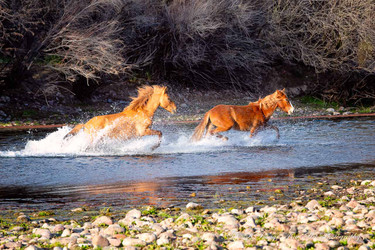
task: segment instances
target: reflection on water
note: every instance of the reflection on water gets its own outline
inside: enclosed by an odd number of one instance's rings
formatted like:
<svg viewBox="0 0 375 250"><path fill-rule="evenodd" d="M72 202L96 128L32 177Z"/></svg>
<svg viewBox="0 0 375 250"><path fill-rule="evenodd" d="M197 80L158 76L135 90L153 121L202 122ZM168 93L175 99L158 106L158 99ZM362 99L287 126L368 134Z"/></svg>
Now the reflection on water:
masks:
<svg viewBox="0 0 375 250"><path fill-rule="evenodd" d="M308 189L313 181L328 178L353 178L353 174L359 173L373 177L375 162L375 120L371 119L331 121L322 120L279 123L281 139L276 141L273 131L262 132L255 139L250 139L247 133L230 132L228 143L215 139L204 140L198 143L190 143L189 138L194 126L180 125L159 127L165 134L161 148L150 152L150 145L154 144L154 137L128 142L109 141L106 145L84 151L82 141L73 141L70 148L60 140L68 128L50 133L20 133L16 134L0 133L0 209L8 209L12 207L75 207L84 205L91 206L131 207L136 205L183 206L189 201L204 203L206 207L218 206L223 200L254 201L267 201L268 197L256 191L271 191L278 189L285 191L286 197L295 195L295 190ZM194 192L196 197L189 196Z"/></svg>

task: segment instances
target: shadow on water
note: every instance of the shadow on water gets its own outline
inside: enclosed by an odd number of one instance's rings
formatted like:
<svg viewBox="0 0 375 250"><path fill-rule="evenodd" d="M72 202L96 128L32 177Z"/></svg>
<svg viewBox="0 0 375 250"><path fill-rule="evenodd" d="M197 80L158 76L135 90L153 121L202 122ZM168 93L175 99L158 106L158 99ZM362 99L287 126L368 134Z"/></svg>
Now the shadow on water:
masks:
<svg viewBox="0 0 375 250"><path fill-rule="evenodd" d="M323 166L311 168L280 169L258 172L241 172L220 174L216 175L177 177L157 178L151 181L119 182L101 185L67 186L46 187L44 186L35 188L26 186L6 187L0 187L0 209L19 208L51 209L58 208L72 208L80 206L98 207L109 206L115 208L130 208L136 206L151 205L160 207L183 206L190 201L196 201L208 208L218 207L218 205L231 206L232 203L224 204L229 198L231 202L240 202L244 204L267 204L274 191L279 189L284 193L280 201L298 197L296 193L308 190L321 181L340 184L343 180L349 181L357 176L375 179L375 162L365 164L348 164L329 166Z"/></svg>

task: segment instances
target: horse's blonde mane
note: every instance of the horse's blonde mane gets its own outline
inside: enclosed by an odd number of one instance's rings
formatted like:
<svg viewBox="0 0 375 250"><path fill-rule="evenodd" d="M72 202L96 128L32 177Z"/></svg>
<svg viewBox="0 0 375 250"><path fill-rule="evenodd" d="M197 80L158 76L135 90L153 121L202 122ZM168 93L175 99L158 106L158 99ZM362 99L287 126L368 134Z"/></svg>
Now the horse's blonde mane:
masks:
<svg viewBox="0 0 375 250"><path fill-rule="evenodd" d="M267 108L276 104L279 100L277 97L277 91L272 94L268 95L262 99L260 99L256 102L259 102L262 107L263 105ZM280 91L283 93L285 92Z"/></svg>
<svg viewBox="0 0 375 250"><path fill-rule="evenodd" d="M124 111L127 110L131 110L136 111L140 109L144 109L151 96L152 96L157 86L146 86L138 88L138 96L136 97L131 97L132 100L129 106L125 107Z"/></svg>

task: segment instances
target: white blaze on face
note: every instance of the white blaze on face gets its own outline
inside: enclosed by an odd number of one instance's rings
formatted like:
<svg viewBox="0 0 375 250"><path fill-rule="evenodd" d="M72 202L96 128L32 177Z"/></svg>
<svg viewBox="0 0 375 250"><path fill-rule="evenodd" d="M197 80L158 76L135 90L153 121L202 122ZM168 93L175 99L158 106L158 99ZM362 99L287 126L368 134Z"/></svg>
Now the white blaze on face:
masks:
<svg viewBox="0 0 375 250"><path fill-rule="evenodd" d="M291 106L289 110L288 109L288 113L289 115L293 113L294 109L294 108L291 102L289 102Z"/></svg>

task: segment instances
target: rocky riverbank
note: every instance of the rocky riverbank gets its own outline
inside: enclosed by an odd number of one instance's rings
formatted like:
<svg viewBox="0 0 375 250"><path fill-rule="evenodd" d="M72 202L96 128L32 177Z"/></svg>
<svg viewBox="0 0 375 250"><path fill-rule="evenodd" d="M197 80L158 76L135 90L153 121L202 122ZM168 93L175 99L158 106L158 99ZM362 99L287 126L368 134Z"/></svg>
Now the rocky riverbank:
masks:
<svg viewBox="0 0 375 250"><path fill-rule="evenodd" d="M22 248L31 249L89 249L93 248L110 249L124 248L129 249L312 249L373 249L375 245L375 180L352 180L340 185L332 185L324 189L318 187L324 183L320 183L306 191L300 191L299 196L281 204L277 204L262 206L253 206L245 208L236 207L225 209L206 209L197 203L190 202L183 208L170 208L166 209L150 207L114 212L103 210L94 214L87 211L83 208L77 208L66 212L71 215L62 220L52 216L56 213L43 211L38 213L18 212L13 211L0 220L0 249L18 249Z"/></svg>

